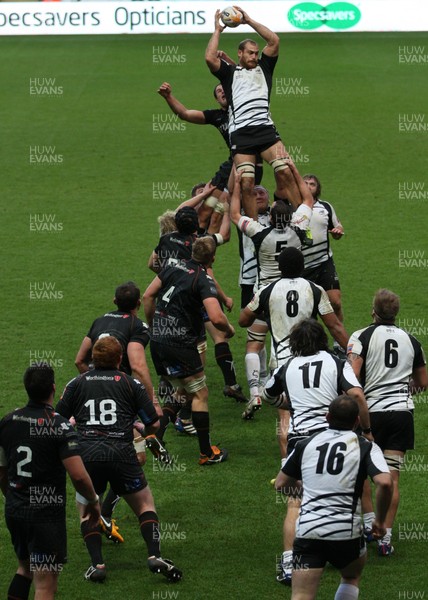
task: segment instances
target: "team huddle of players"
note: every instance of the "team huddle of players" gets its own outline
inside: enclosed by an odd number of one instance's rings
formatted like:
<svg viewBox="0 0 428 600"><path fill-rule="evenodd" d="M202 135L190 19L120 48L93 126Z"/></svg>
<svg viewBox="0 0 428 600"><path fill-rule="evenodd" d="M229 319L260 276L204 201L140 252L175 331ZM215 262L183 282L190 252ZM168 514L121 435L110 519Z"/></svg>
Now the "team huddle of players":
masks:
<svg viewBox="0 0 428 600"><path fill-rule="evenodd" d="M339 283L328 239L343 237L342 227L331 204L320 199L321 183L313 173L302 177L283 144L270 115L269 98L279 47L279 37L240 9L244 20L267 42L260 55L257 43L247 38L239 46L237 64L218 48L221 33L220 10L215 14L215 29L206 49L207 66L220 81L213 90L219 109L201 111L186 109L165 81L158 90L175 114L191 123L215 125L228 145L228 157L208 184L195 185L190 199L159 217L161 237L148 262L156 275L143 294L133 282L124 283L115 290L116 309L94 320L74 359L80 375L68 383L53 411L54 375L48 364L29 367L23 380L30 400L27 406L4 417L0 423L0 484L6 496L6 519L19 564L8 591L8 598L27 599L33 579L38 600L54 598L58 572L66 559L65 504L65 468L74 484L82 534L92 562L84 577L93 582L104 582L107 573L102 551L102 534L116 542L124 541L111 514L122 496L136 515L148 554L148 568L176 583L183 572L161 554L159 524L153 497L142 468L147 447L159 461L171 461L162 438L170 422L180 431L198 438L200 467L224 463L229 451L211 444L206 372L207 332L214 342L215 357L224 379L223 394L245 404L242 418L251 420L264 402L279 409L281 468L274 487L289 496L284 531L284 551L277 580L292 585L292 600L314 599L326 561L340 569L342 577L335 600L357 599L359 579L366 559L366 541L377 540L379 555L392 555L392 526L398 507L398 480L405 452L413 447L413 394L428 387L426 365L420 342L393 324L399 309L399 297L388 290L378 290L373 303L373 324L349 336L344 327ZM236 332L224 311L231 311L234 301L224 293L212 270L217 248L229 241L233 223L239 234L241 303L238 326L247 328L245 363L249 394L237 382L229 340ZM262 183L263 161L273 166L276 185L273 205ZM49 498L56 497L55 507L33 503L34 494L49 488ZM147 362L148 349L160 382L155 393ZM317 319L318 315L334 339L334 352L329 350L327 334ZM371 477L377 489L374 509L367 476ZM137 316L142 303L148 326ZM271 341L269 353L265 347L268 330Z"/></svg>

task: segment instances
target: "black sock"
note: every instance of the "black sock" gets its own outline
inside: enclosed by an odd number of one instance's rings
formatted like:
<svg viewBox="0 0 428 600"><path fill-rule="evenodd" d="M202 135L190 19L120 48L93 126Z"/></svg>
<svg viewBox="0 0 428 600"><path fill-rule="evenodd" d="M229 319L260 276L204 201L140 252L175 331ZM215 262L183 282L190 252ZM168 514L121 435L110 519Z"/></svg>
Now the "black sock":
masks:
<svg viewBox="0 0 428 600"><path fill-rule="evenodd" d="M193 424L197 432L200 450L200 453L211 457L212 452L210 439L209 424L209 413L200 411L192 411L192 416Z"/></svg>
<svg viewBox="0 0 428 600"><path fill-rule="evenodd" d="M159 420L160 425L158 430L156 436L159 440L163 440L164 432L165 434L166 429L170 422L174 423L178 412L180 407L175 404L169 404L164 406L162 410L163 412L162 418L161 416Z"/></svg>
<svg viewBox="0 0 428 600"><path fill-rule="evenodd" d="M103 500L101 511L102 516L109 520L111 519L113 511L115 508L120 497L115 494L110 487L110 489Z"/></svg>
<svg viewBox="0 0 428 600"><path fill-rule="evenodd" d="M181 419L186 421L191 420L192 416L192 414L191 407L187 405L180 409L180 410L178 415Z"/></svg>
<svg viewBox="0 0 428 600"><path fill-rule="evenodd" d="M222 372L224 380L225 385L231 386L236 385L236 375L233 362L233 359L228 342L222 342L215 345L215 355L216 361Z"/></svg>
<svg viewBox="0 0 428 600"><path fill-rule="evenodd" d="M81 524L81 532L88 551L90 555L92 564L94 567L98 564L104 564L102 553L102 543L101 534L98 530L89 527L88 521L83 521Z"/></svg>
<svg viewBox="0 0 428 600"><path fill-rule="evenodd" d="M30 588L33 581L24 576L19 574L15 574L10 584L8 591L7 600L27 600L29 596Z"/></svg>
<svg viewBox="0 0 428 600"><path fill-rule="evenodd" d="M147 546L148 556L153 556L160 557L160 534L158 517L156 513L152 511L146 511L138 517L140 525L140 530Z"/></svg>

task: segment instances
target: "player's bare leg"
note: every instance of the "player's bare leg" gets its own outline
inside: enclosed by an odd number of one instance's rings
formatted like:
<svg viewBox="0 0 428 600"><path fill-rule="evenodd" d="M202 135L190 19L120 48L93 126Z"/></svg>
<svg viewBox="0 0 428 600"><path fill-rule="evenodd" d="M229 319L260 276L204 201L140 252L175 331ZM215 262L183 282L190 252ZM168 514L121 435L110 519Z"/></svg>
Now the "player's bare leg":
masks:
<svg viewBox="0 0 428 600"><path fill-rule="evenodd" d="M289 426L290 417L290 413L288 410L278 409L278 414L279 426L277 430L277 437L280 449L281 462L282 466L287 455L287 437Z"/></svg>
<svg viewBox="0 0 428 600"><path fill-rule="evenodd" d="M217 189L213 189L209 197L204 200L198 210L198 216L199 226L204 230L208 228L210 224L210 219L212 219L214 209L216 205L216 199L218 203L221 196L221 191Z"/></svg>
<svg viewBox="0 0 428 600"><path fill-rule="evenodd" d="M335 594L335 600L349 600L358 598L359 590L359 583L362 571L366 562L367 554L365 551L364 555L353 561L343 569L341 569L341 573L342 577L341 582Z"/></svg>
<svg viewBox="0 0 428 600"><path fill-rule="evenodd" d="M33 581L35 590L34 600L54 600L55 594L57 590L58 582L58 572L52 572L34 571Z"/></svg>
<svg viewBox="0 0 428 600"><path fill-rule="evenodd" d="M286 515L284 520L283 531L283 537L284 549L281 561L281 571L277 578L278 581L286 585L291 585L292 573L292 552L295 535L296 522L298 518L300 509L301 502L299 498L289 496L288 498Z"/></svg>
<svg viewBox="0 0 428 600"><path fill-rule="evenodd" d="M378 540L378 554L382 556L387 556L393 553L394 550L391 544L393 526L398 509L400 497L399 488L399 480L401 463L404 459L404 452L396 450L384 450L384 457L389 467L391 476L393 481L393 493L390 505L385 519L386 535L380 540Z"/></svg>
<svg viewBox="0 0 428 600"><path fill-rule="evenodd" d="M288 200L295 210L299 207L303 200L300 190L292 171L286 161L290 157L281 141L278 142L261 153L262 158L269 163L274 170L274 174L276 183L275 197Z"/></svg>
<svg viewBox="0 0 428 600"><path fill-rule="evenodd" d="M234 157L234 163L237 170L241 177L242 207L245 215L257 221L258 215L255 193L254 194L255 174L255 155L236 154Z"/></svg>
<svg viewBox="0 0 428 600"><path fill-rule="evenodd" d="M291 600L314 600L316 597L323 570L322 568L315 568L307 569L301 568L293 570L292 583L292 591Z"/></svg>

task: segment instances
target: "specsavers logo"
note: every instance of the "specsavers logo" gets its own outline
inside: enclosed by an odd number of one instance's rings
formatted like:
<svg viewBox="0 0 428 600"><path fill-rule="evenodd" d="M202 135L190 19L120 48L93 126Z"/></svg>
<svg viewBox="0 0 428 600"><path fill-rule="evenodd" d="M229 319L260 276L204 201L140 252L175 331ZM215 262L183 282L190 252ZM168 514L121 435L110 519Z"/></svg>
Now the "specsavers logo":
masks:
<svg viewBox="0 0 428 600"><path fill-rule="evenodd" d="M340 30L348 29L356 25L359 21L361 17L361 11L354 5L347 2L334 2L324 7L318 3L312 2L304 2L294 6L288 13L288 17L289 21L294 27L305 30L311 30L316 29L324 25L333 29Z"/></svg>

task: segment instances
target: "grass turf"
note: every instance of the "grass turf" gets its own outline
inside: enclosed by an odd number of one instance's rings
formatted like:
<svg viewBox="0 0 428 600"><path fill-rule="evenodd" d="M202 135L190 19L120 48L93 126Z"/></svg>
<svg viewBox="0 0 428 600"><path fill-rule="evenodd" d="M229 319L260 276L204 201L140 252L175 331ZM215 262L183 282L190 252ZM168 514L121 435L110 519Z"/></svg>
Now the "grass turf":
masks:
<svg viewBox="0 0 428 600"><path fill-rule="evenodd" d="M1 414L25 402L21 376L32 358L50 357L56 369L58 391L75 373L73 358L93 319L110 307L114 288L120 282L134 278L143 290L153 278L145 265L158 237L156 217L167 208L175 208L195 182L209 179L227 155L222 140L214 128L174 124L161 130L171 114L155 90L164 81L170 82L177 97L190 108L214 108L212 90L216 82L204 64L203 55L208 36L149 36L105 36L0 38L2 97L0 111L3 133L1 149L2 284L2 359ZM271 108L278 128L302 172L316 172L323 184L323 198L332 202L345 227L345 238L333 246L343 291L345 323L349 333L369 323L372 295L378 287L388 287L402 295L401 317L423 343L427 343L426 268L428 244L426 238L427 192L418 200L399 200L399 184L417 182L426 186L426 147L428 132L399 132L399 115L425 115L428 86L424 65L398 63L399 47L423 45L426 34L334 34L282 36L282 52L275 74ZM173 588L146 571L145 548L134 518L123 504L116 511L126 541L123 546L104 545L110 577L103 587L86 584L82 576L89 563L80 535L70 489L68 514L69 562L60 578L58 598L177 598L184 600L283 598L291 594L274 581L275 561L280 552L284 505L268 485L279 465L274 412L266 406L251 423L240 421L241 407L222 397L222 384L210 344L208 374L213 439L230 449L230 462L207 470L197 467L197 442L169 431L166 438L178 464L174 471L164 472L149 459L146 471L164 527L163 553L184 569L184 580ZM362 579L360 597L374 599L413 597L427 591L423 571L425 515L427 444L423 433L427 424L425 395L419 399L416 415L417 446L413 456L420 466L402 475L402 500L396 528L396 556L379 560L369 547L369 562ZM219 250L215 266L216 276L238 305L238 266L236 234L229 245ZM0 594L4 595L16 564L4 521L0 523ZM33 78L54 78L63 95L31 95L29 89ZM30 147L54 146L57 164L30 164ZM244 332L239 330L231 343L240 382L244 383ZM157 47L175 46L186 62L167 64L152 61ZM322 600L333 597L339 574L327 568L318 596ZM57 232L30 231L30 214L45 221L56 222ZM278 93L282 78L302 80L293 84L310 92ZM423 528L419 541L398 537L398 527L415 527ZM30 300L30 291L45 291L50 288L58 300ZM222 48L234 57L239 34L226 36ZM399 266L400 251L407 258L419 253L419 266ZM266 167L265 186L273 189L273 176ZM235 307L230 319L236 323L238 311ZM155 192L168 191L161 200Z"/></svg>

